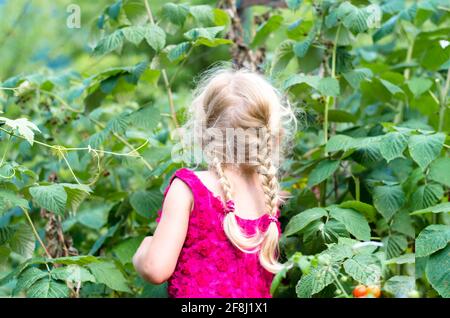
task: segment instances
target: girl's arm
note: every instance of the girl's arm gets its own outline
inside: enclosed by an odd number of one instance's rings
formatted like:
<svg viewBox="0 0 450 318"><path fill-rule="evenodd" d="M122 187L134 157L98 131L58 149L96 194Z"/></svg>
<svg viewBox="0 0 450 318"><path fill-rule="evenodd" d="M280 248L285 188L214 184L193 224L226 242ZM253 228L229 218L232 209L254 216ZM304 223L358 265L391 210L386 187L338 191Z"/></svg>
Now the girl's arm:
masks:
<svg viewBox="0 0 450 318"><path fill-rule="evenodd" d="M160 284L166 281L172 274L176 266L180 252L185 240L188 227L189 218L193 203L193 198L191 190L184 182L175 177L166 195L164 202L160 221L152 237L146 237L136 252L133 258L133 264L137 272L146 280L154 284Z"/></svg>

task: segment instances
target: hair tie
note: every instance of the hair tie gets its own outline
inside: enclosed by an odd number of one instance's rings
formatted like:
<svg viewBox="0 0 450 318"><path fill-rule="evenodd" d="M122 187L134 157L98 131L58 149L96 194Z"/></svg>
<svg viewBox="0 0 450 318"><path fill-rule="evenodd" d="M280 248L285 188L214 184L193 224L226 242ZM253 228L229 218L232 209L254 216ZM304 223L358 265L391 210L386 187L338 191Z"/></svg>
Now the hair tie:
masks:
<svg viewBox="0 0 450 318"><path fill-rule="evenodd" d="M227 213L232 212L236 211L235 210L235 205L233 201L231 200L227 200L226 203L226 207L227 211L226 211Z"/></svg>
<svg viewBox="0 0 450 318"><path fill-rule="evenodd" d="M270 215L269 214L269 218L270 222L274 222L277 223L278 221L277 217Z"/></svg>

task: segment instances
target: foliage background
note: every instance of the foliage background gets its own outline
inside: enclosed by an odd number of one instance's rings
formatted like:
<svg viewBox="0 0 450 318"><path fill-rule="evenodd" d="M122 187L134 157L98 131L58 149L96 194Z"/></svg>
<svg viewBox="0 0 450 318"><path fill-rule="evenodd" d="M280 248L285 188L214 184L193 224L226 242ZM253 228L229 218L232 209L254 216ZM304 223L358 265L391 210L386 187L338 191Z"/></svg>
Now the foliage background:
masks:
<svg viewBox="0 0 450 318"><path fill-rule="evenodd" d="M166 297L166 285L154 286L141 280L134 271L130 259L143 237L152 234L163 191L173 171L183 165L170 161L171 149L179 138L172 132L183 122L195 76L215 62L225 60L259 70L284 91L299 112L300 125L290 157L284 162L282 178L284 188L293 196L283 208L282 258L287 268L275 277L271 292L277 297L349 297L356 284L380 285L384 297L449 297L449 214L450 160L448 156L450 119L448 108L450 49L448 45L450 7L446 1L254 1L194 1L176 2L128 0L118 1L0 1L0 8L0 199L0 295L36 297ZM71 19L70 3L81 7L81 28L69 28L66 23Z"/></svg>

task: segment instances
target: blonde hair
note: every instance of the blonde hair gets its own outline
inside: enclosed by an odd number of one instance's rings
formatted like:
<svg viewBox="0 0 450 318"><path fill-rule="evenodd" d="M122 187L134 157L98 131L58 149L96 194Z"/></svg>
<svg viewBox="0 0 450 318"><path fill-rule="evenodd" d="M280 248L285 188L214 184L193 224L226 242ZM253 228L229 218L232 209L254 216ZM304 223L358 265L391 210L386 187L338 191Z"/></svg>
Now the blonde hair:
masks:
<svg viewBox="0 0 450 318"><path fill-rule="evenodd" d="M278 206L281 200L278 178L279 162L273 159L281 157L283 145L281 139L289 140L289 130L296 129L296 119L287 102L282 97L279 91L272 86L268 80L258 73L245 69L233 69L229 65L222 63L206 71L201 77L194 92L194 99L191 105L191 118L186 125L186 132L197 133L198 140L193 141L197 145L201 145L203 151L207 145L213 146L211 151L204 153L208 160L209 168L217 173L227 203L231 202L233 195L233 189L224 171L228 156L230 152L235 153L238 146L245 147L245 157L249 162L245 167L256 170L260 177L265 199L265 208L270 217L270 223L264 234L259 230L253 235L249 236L244 234L238 223L233 209L226 214L223 221L224 230L231 243L242 251L248 253L258 252L261 265L270 272L276 273L281 269L281 265L278 261L279 251L279 237L278 226L274 221L277 216ZM207 129L214 128L224 133L228 128L239 129L246 129L250 131L241 143L233 143L234 147L230 150L230 143L220 137L208 135ZM254 159L249 152L250 146L257 147L257 154Z"/></svg>

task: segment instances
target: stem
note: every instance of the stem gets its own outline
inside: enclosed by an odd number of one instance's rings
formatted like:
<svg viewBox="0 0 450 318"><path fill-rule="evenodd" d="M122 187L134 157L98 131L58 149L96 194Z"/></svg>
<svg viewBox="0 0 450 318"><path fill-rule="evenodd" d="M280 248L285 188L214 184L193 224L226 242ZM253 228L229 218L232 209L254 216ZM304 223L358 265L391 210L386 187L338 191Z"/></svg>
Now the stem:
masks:
<svg viewBox="0 0 450 318"><path fill-rule="evenodd" d="M320 205L321 207L325 207L326 206L327 188L327 179L320 184Z"/></svg>
<svg viewBox="0 0 450 318"><path fill-rule="evenodd" d="M443 131L445 118L446 104L447 96L450 84L450 67L448 70L445 84L441 92L440 106L439 117L439 124L438 129L439 131Z"/></svg>
<svg viewBox="0 0 450 318"><path fill-rule="evenodd" d="M161 71L165 87L167 91L172 120L176 128L179 128L179 124L176 115L175 107L171 87L168 78L167 74L166 69L162 68ZM149 4L147 0L144 0L144 2L149 20L151 24L155 24L155 21Z"/></svg>
<svg viewBox="0 0 450 318"><path fill-rule="evenodd" d="M34 235L43 249L44 249L45 253L46 254L48 258L52 259L52 257L45 246L45 245L41 239L35 227L27 210L26 209L21 207L32 229Z"/></svg>
<svg viewBox="0 0 450 318"><path fill-rule="evenodd" d="M336 32L335 38L332 55L332 70L331 75L334 79L336 76L335 72L336 68L336 58L337 44L339 36L341 26L339 23L339 25Z"/></svg>
<svg viewBox="0 0 450 318"><path fill-rule="evenodd" d="M395 125L396 124L400 123L403 119L404 115L404 108L405 104L404 102L400 102L399 107L399 111L396 116L394 120ZM408 41L408 45L409 44L406 57L405 63L407 63L411 62L414 46L415 40L414 42L414 38L411 42ZM410 76L410 68L406 65L404 72L404 80L408 80ZM402 29L405 34L405 38L408 40L408 36L407 36L406 32Z"/></svg>
<svg viewBox="0 0 450 318"><path fill-rule="evenodd" d="M127 146L131 149L130 153L136 153L136 157L139 157L140 159L144 164L150 171L153 170L153 169L149 163L142 157L130 143L119 135L117 133L113 132L113 135L117 138ZM96 124L103 129L105 128L105 125L92 118L89 119L94 122Z"/></svg>
<svg viewBox="0 0 450 318"><path fill-rule="evenodd" d="M327 96L325 104L324 113L323 129L324 139L325 146L328 140L328 117L329 105L331 97L329 96ZM324 148L324 155L328 157L328 153L325 149L327 148Z"/></svg>
<svg viewBox="0 0 450 318"><path fill-rule="evenodd" d="M73 112L77 113L81 113L84 111L82 110L78 110L71 107L64 99L57 95L53 93L52 92L39 90L39 92L46 94L53 97L59 101L63 106L64 107Z"/></svg>
<svg viewBox="0 0 450 318"><path fill-rule="evenodd" d="M0 167L2 166L8 150L10 143L11 139L11 135L8 135L8 138L7 143L0 162Z"/></svg>
<svg viewBox="0 0 450 318"><path fill-rule="evenodd" d="M146 8L147 14L151 24L154 24L155 23L153 17L150 6L149 5L147 0L144 0L144 3Z"/></svg>
<svg viewBox="0 0 450 318"><path fill-rule="evenodd" d="M352 176L353 179L355 183L355 197L356 201L360 201L360 181L358 177Z"/></svg>
<svg viewBox="0 0 450 318"><path fill-rule="evenodd" d="M54 150L73 151L78 151L82 150L89 151L94 151L99 153L112 154L110 155L120 156L139 157L139 154L133 154L137 150L141 148L147 144L148 140L142 144L142 145L137 148L133 148L130 144L122 139L122 141L126 142L126 145L133 149L130 152L126 153L120 153L98 149L97 149L90 147L67 148L63 146L59 145L52 145L35 140L32 142ZM25 140L26 138L22 136L13 133L13 132L8 130L1 127L0 126L0 130L1 130L5 132L11 136L17 137ZM104 128L104 126L101 127Z"/></svg>
<svg viewBox="0 0 450 318"><path fill-rule="evenodd" d="M345 296L347 298L349 298L350 297L343 286L342 285L337 277L333 271L333 270L328 271L331 273L335 281L335 282L338 287L342 292Z"/></svg>
<svg viewBox="0 0 450 318"><path fill-rule="evenodd" d="M179 72L183 67L186 62L191 54L193 50L193 46L191 46L191 47L187 53L185 58L184 59L179 65L175 71L174 75L171 78L169 82L169 85L171 85L175 80Z"/></svg>
<svg viewBox="0 0 450 318"><path fill-rule="evenodd" d="M328 115L330 104L331 96L327 96L324 111L323 134L324 132L324 143L326 144L328 140ZM332 55L332 63L331 76L332 78L336 78L336 59L337 43L339 35L341 25L339 25L336 32ZM336 100L337 99L333 98L333 107ZM325 156L329 156L326 150L325 152Z"/></svg>

